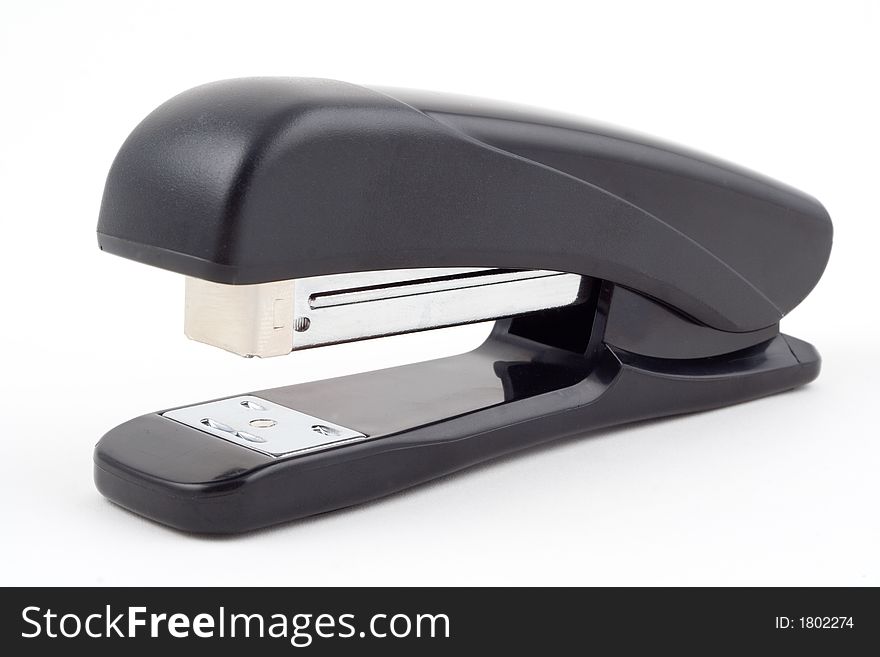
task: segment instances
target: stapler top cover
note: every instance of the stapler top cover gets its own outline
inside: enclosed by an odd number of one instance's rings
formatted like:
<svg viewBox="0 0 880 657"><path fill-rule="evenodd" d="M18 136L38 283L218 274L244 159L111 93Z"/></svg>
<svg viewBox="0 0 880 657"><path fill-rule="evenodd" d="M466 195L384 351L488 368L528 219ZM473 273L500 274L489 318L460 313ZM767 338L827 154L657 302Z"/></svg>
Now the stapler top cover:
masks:
<svg viewBox="0 0 880 657"><path fill-rule="evenodd" d="M105 189L98 226L99 245L109 252L216 283L251 284L345 272L427 267L484 267L555 270L606 279L669 305L698 322L723 331L744 332L772 326L808 294L822 274L830 252L833 226L820 202L789 187L727 163L643 137L573 119L453 96L361 86L321 79L254 78L211 83L180 94L151 113L128 138L112 166Z"/></svg>

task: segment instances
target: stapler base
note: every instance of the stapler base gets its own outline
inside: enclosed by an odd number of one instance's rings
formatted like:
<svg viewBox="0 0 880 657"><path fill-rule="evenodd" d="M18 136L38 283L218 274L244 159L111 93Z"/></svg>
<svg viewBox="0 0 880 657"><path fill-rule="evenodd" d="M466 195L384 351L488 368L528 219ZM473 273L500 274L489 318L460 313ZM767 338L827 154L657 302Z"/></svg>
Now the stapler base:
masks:
<svg viewBox="0 0 880 657"><path fill-rule="evenodd" d="M561 334L539 341L516 333L515 320L501 320L485 344L468 353L432 361L252 393L246 398L291 409L364 436L354 442L326 443L325 448L276 456L227 440L169 417L169 411L145 415L120 425L103 437L95 451L95 480L100 491L117 504L177 529L203 533L243 532L369 501L514 451L622 423L715 408L791 389L815 379L821 360L812 345L782 334L732 353L695 359L671 359L638 355L594 340L576 348ZM271 436L271 428L252 431Z"/></svg>

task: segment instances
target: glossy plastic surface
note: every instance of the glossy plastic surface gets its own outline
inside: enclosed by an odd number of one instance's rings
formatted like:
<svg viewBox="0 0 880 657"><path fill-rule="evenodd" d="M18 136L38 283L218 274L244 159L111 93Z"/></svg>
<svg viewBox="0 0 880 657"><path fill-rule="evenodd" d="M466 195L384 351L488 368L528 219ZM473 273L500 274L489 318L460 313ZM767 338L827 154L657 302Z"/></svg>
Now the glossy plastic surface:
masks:
<svg viewBox="0 0 880 657"><path fill-rule="evenodd" d="M468 354L367 373L254 392L259 397L369 433L369 441L296 457L272 459L152 413L121 425L102 438L95 451L95 478L100 491L118 504L163 523L189 531L213 533L240 532L364 502L516 450L624 422L712 408L786 390L812 380L819 372L819 357L810 345L782 335L727 355L685 360L653 357L624 352L596 340L604 329L602 297L593 297L595 317L585 322L552 322L565 317L552 313L531 322L502 320L484 345ZM585 309L565 309L570 321ZM587 337L576 340L575 326Z"/></svg>

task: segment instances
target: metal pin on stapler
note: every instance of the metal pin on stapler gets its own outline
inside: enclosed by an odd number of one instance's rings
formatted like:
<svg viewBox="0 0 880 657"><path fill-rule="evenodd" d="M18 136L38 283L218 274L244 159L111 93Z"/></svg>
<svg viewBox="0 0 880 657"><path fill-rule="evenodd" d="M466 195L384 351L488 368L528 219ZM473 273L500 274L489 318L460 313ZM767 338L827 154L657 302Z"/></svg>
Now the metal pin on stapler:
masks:
<svg viewBox="0 0 880 657"><path fill-rule="evenodd" d="M182 93L152 112L125 141L109 172L97 227L102 250L185 275L185 333L191 338L243 356L269 357L330 344L495 319L488 340L469 354L244 394L147 413L110 430L98 443L94 456L96 487L118 505L181 530L212 533L241 532L365 502L516 450L620 423L725 406L797 387L817 377L821 361L813 346L779 332L779 321L811 291L825 269L832 243L832 224L823 206L808 195L735 166L661 142L578 120L456 96L354 85L330 80L254 78L213 83Z"/></svg>

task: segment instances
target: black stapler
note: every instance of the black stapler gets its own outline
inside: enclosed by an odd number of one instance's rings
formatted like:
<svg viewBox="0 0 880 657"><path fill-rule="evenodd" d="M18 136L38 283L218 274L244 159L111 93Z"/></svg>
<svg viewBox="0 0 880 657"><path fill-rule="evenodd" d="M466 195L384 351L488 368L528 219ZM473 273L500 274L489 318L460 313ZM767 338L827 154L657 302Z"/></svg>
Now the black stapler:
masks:
<svg viewBox="0 0 880 657"><path fill-rule="evenodd" d="M149 114L124 143L109 172L97 227L101 250L186 275L186 332L189 337L246 356L273 356L322 345L492 319L497 320L487 341L470 353L371 372L266 390L149 413L118 426L101 439L95 450L95 480L100 491L119 505L178 529L214 533L240 532L361 503L529 446L620 423L723 406L794 388L817 377L821 360L812 345L780 333L778 321L809 293L825 269L832 243L832 224L822 204L797 190L707 156L590 123L455 96L353 85L329 80L260 78L216 82L180 94Z"/></svg>

